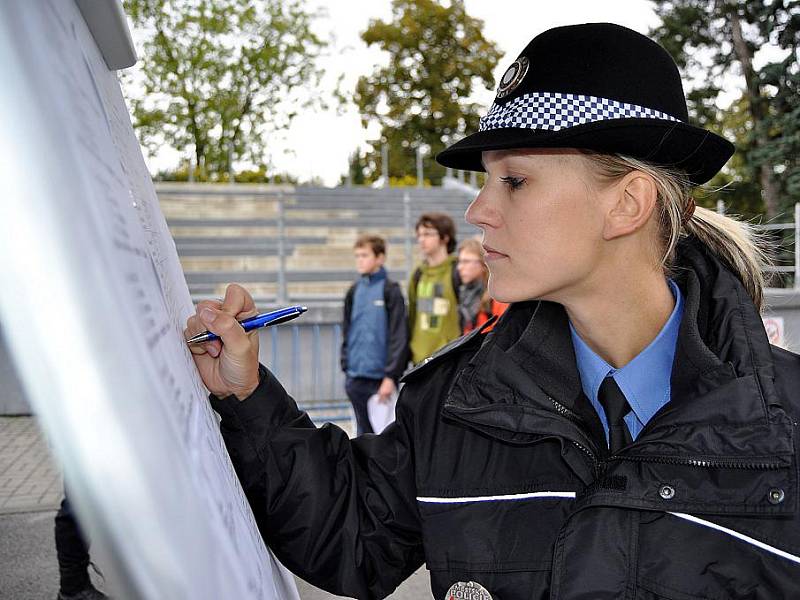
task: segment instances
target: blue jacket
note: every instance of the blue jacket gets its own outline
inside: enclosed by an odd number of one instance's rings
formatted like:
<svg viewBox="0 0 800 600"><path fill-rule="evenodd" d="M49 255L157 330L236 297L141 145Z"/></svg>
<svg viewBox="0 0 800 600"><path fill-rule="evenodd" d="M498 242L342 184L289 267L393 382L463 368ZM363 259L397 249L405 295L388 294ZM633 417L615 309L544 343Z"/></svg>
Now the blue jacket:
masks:
<svg viewBox="0 0 800 600"><path fill-rule="evenodd" d="M387 278L386 270L382 267L377 273L360 277L349 289L345 298L343 326L343 341L341 351L341 366L349 377L362 377L376 379L387 377L398 380L408 363L408 331L406 307L399 284Z"/></svg>

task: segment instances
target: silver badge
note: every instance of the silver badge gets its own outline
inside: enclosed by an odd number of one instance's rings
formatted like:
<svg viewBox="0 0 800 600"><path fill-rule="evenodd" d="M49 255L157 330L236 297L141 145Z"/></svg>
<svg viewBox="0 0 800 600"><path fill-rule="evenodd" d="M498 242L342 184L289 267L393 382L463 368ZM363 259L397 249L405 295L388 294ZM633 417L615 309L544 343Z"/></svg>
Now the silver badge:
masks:
<svg viewBox="0 0 800 600"><path fill-rule="evenodd" d="M529 66L529 60L525 57L519 57L505 72L500 81L497 93L497 98L502 98L510 94L521 82L527 73Z"/></svg>
<svg viewBox="0 0 800 600"><path fill-rule="evenodd" d="M491 594L482 586L478 583L470 581L468 582L458 582L452 585L447 592L445 600L492 600Z"/></svg>

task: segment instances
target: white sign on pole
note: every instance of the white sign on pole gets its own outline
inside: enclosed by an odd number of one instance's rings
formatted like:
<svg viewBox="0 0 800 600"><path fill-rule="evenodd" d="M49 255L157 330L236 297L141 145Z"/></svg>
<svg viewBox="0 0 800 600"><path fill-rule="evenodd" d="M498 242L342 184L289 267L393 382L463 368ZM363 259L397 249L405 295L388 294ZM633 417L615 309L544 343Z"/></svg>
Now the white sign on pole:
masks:
<svg viewBox="0 0 800 600"><path fill-rule="evenodd" d="M784 318L776 316L766 316L762 318L767 335L770 343L777 346L785 347L785 333Z"/></svg>

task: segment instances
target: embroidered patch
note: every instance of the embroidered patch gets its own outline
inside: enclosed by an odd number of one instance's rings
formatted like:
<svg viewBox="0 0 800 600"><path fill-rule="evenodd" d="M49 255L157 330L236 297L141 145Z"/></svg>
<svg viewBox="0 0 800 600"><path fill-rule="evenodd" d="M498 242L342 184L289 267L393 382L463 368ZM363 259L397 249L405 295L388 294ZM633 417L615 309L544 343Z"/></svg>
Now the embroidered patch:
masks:
<svg viewBox="0 0 800 600"><path fill-rule="evenodd" d="M452 585L447 592L444 600L492 600L491 594L481 585L472 581L467 582L458 582Z"/></svg>
<svg viewBox="0 0 800 600"><path fill-rule="evenodd" d="M521 82L527 73L529 66L529 60L525 57L519 57L506 71L502 77L497 92L497 98L502 98L510 94Z"/></svg>

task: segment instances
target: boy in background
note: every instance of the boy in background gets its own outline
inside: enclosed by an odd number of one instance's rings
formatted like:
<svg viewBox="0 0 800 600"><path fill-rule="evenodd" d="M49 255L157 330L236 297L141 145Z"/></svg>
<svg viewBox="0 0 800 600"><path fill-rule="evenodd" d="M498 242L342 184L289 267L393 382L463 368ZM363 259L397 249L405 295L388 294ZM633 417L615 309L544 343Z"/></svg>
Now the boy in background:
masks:
<svg viewBox="0 0 800 600"><path fill-rule="evenodd" d="M367 413L367 400L376 393L385 403L396 389L396 383L404 371L408 361L408 328L405 303L399 283L388 279L384 265L386 254L386 244L383 238L373 235L362 235L355 241L354 248L356 267L360 277L347 291L344 302L343 339L341 350L341 366L346 375L346 392L355 412L358 435L373 432Z"/></svg>
<svg viewBox="0 0 800 600"><path fill-rule="evenodd" d="M459 337L462 331L458 308L458 291L461 284L453 252L456 246L455 224L447 214L433 212L420 215L415 227L418 246L424 259L411 274L408 287L411 359L415 365L449 342Z"/></svg>

